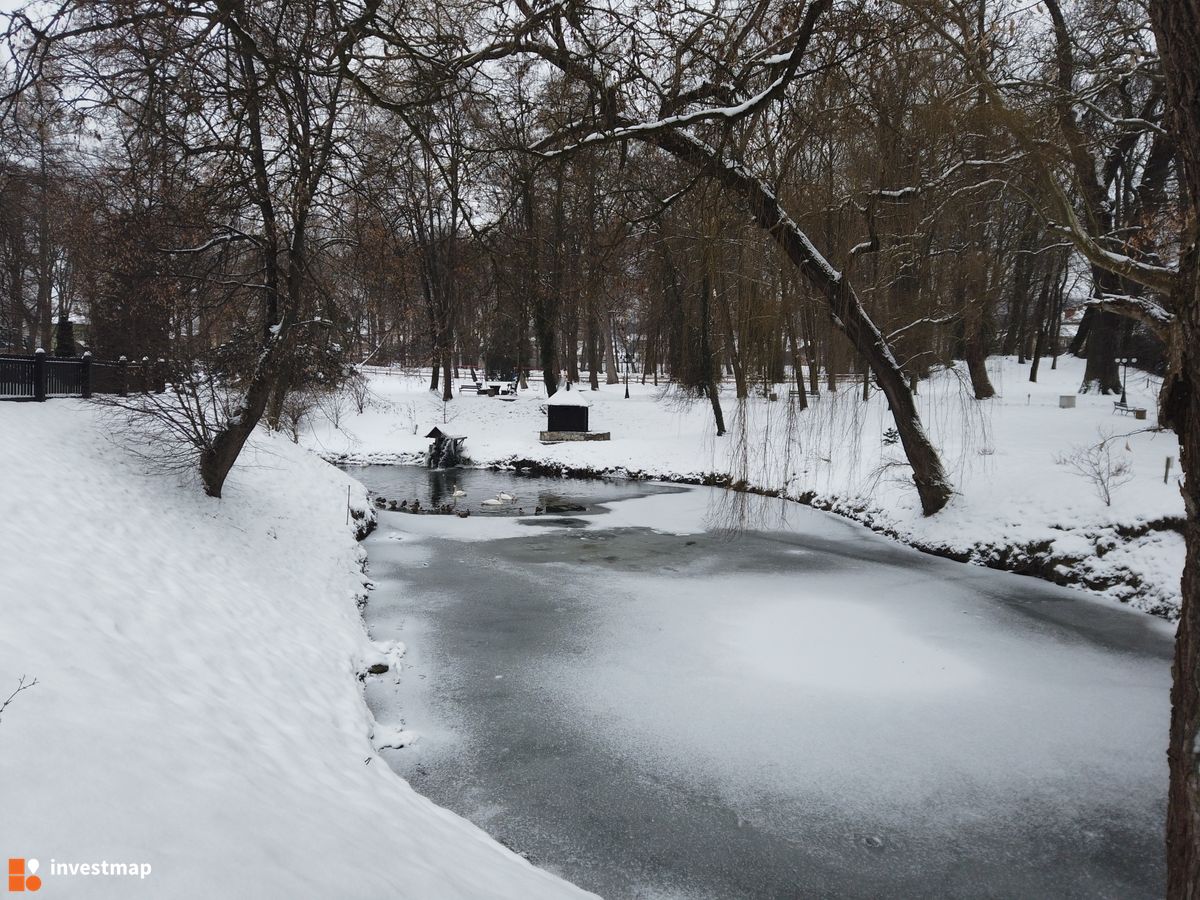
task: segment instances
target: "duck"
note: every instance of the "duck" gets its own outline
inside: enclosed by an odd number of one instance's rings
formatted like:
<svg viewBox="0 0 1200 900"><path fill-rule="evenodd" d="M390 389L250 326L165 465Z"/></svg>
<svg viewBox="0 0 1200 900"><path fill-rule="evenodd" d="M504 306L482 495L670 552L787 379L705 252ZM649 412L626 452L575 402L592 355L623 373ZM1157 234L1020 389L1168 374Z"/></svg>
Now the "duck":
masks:
<svg viewBox="0 0 1200 900"><path fill-rule="evenodd" d="M539 516L543 514L544 510L542 506L536 506L535 508L534 515L539 515Z"/></svg>
<svg viewBox="0 0 1200 900"><path fill-rule="evenodd" d="M458 517L462 518L466 518L470 516L470 509L462 510L456 512Z"/></svg>

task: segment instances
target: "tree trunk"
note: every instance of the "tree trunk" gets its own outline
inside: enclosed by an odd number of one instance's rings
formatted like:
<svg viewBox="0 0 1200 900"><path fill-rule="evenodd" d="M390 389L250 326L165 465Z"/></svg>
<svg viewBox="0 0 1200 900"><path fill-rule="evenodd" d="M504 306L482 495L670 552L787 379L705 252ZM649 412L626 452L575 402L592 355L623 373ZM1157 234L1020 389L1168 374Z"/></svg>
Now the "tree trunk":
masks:
<svg viewBox="0 0 1200 900"><path fill-rule="evenodd" d="M1094 319L1097 311L1089 306L1084 312L1077 330L1068 348L1068 352L1072 355L1078 357L1084 356L1086 344L1089 337Z"/></svg>
<svg viewBox="0 0 1200 900"><path fill-rule="evenodd" d="M982 311L978 305L967 299L967 290L961 273L955 291L955 300L960 314L957 326L957 346L953 355L963 360L966 364L975 400L991 399L995 394L986 369L986 352L982 332Z"/></svg>
<svg viewBox="0 0 1200 900"><path fill-rule="evenodd" d="M1093 315L1087 341L1085 373L1080 393L1120 394L1121 389L1120 371L1117 361L1120 331L1123 323L1122 316L1107 310L1096 310ZM1118 293L1118 289L1108 290L1105 283L1113 280L1114 276L1106 273L1104 279L1097 282L1097 288L1107 293Z"/></svg>
<svg viewBox="0 0 1200 900"><path fill-rule="evenodd" d="M796 335L795 321L794 316L786 315L787 339L790 346L791 358L798 408L802 410L807 409L808 404L807 395L804 384L804 376L800 352Z"/></svg>
<svg viewBox="0 0 1200 900"><path fill-rule="evenodd" d="M528 174L523 184L522 197L522 210L528 246L527 272L528 288L533 314L533 329L539 352L539 360L547 395L552 396L558 388L558 370L556 348L555 322L557 311L553 302L543 287L540 274L538 237L536 226L536 203L532 181L533 175Z"/></svg>
<svg viewBox="0 0 1200 900"><path fill-rule="evenodd" d="M996 395L986 369L986 351L983 337L982 312L976 303L967 302L963 313L964 345L963 350L976 400L990 399Z"/></svg>
<svg viewBox="0 0 1200 900"><path fill-rule="evenodd" d="M700 363L703 371L704 383L703 388L710 401L713 410L717 437L723 436L726 432L722 409L720 404L719 365L713 354L711 338L711 315L710 304L712 292L709 277L709 267L706 263L701 281L700 322Z"/></svg>
<svg viewBox="0 0 1200 900"><path fill-rule="evenodd" d="M1168 755L1171 776L1167 828L1167 896L1173 900L1200 898L1200 717L1200 575L1200 295L1200 107L1200 0L1152 0L1150 12L1166 78L1169 110L1165 118L1174 134L1183 164L1186 187L1185 230L1181 237L1180 279L1172 298L1178 319L1170 338L1170 368L1161 399L1162 420L1173 427L1180 438L1186 520L1184 532L1187 552L1181 587L1182 604L1173 665L1172 714Z"/></svg>
<svg viewBox="0 0 1200 900"><path fill-rule="evenodd" d="M267 403L283 377L283 363L290 342L285 328L270 340L258 366L252 376L244 399L237 413L231 417L226 427L217 433L210 445L201 453L199 469L206 494L217 499L221 497L224 483L245 444L263 416Z"/></svg>
<svg viewBox="0 0 1200 900"><path fill-rule="evenodd" d="M1044 276L1037 303L1035 315L1036 339L1032 355L1029 380L1032 384L1037 382L1041 358L1044 354L1049 325L1046 311L1049 303L1050 287L1053 273L1048 271Z"/></svg>
<svg viewBox="0 0 1200 900"><path fill-rule="evenodd" d="M599 371L601 366L600 357L600 328L598 320L591 307L591 301L589 297L589 306L585 336L585 344L589 377L589 386L592 391L599 391Z"/></svg>
<svg viewBox="0 0 1200 900"><path fill-rule="evenodd" d="M606 384L611 385L620 383L620 377L617 364L614 339L614 331L610 315L604 331L603 337L605 344L604 358L606 373Z"/></svg>
<svg viewBox="0 0 1200 900"><path fill-rule="evenodd" d="M1200 240L1200 228L1192 225L1191 248L1182 261L1181 272L1187 275L1175 298L1178 321L1171 340L1172 372L1166 381L1161 402L1164 421L1172 425L1180 440L1180 467L1183 474L1186 555L1181 587L1181 614L1177 629L1173 667L1172 710L1168 755L1170 774L1167 831L1168 898L1200 899L1200 413L1200 257L1194 241ZM1200 6L1192 4L1193 14L1190 53L1194 54L1200 35ZM1200 126L1192 135L1200 145ZM1192 81L1192 90L1200 89L1199 79ZM1200 151L1193 161L1200 168ZM1183 6L1187 0L1168 0Z"/></svg>

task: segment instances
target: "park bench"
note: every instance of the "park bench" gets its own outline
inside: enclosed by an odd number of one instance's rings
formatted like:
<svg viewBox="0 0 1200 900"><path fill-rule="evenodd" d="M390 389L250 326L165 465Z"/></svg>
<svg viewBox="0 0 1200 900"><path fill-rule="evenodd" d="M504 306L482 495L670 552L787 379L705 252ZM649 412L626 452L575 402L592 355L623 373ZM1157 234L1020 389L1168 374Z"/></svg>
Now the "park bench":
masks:
<svg viewBox="0 0 1200 900"><path fill-rule="evenodd" d="M1120 401L1115 401L1113 405L1113 412L1125 415L1133 414L1136 419L1142 420L1146 419L1147 412L1146 408L1136 407Z"/></svg>

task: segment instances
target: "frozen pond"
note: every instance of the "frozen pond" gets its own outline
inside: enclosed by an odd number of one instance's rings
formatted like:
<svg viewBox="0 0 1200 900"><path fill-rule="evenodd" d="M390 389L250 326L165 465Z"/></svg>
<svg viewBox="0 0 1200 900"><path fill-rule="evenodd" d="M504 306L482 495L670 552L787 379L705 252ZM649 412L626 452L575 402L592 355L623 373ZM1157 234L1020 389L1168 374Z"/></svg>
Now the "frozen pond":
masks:
<svg viewBox="0 0 1200 900"><path fill-rule="evenodd" d="M404 671L368 682L368 699L379 721L418 732L418 742L384 755L421 793L471 820L541 865L607 897L1161 897L1171 630L1163 623L1045 583L927 557L839 519L791 504L750 498L752 531L730 533L730 494L704 488L637 497L656 488L637 484L522 479L499 473L458 472L470 504L505 489L517 497L512 507L552 496L585 510L553 517L416 516L384 512L368 545L374 589L365 614L373 639L401 639L409 647ZM415 468L367 467L349 471L386 497L418 496L434 475Z"/></svg>

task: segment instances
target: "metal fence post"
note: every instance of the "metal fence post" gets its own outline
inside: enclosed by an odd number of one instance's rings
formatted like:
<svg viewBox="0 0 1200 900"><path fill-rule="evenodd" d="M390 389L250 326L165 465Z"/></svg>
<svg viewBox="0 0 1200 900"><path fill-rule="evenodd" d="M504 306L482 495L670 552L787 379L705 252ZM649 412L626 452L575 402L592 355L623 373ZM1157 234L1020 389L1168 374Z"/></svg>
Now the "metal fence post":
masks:
<svg viewBox="0 0 1200 900"><path fill-rule="evenodd" d="M123 355L119 357L118 364L119 390L119 396L124 397L128 397L128 361L126 356Z"/></svg>
<svg viewBox="0 0 1200 900"><path fill-rule="evenodd" d="M86 399L91 398L92 394L92 374L91 370L92 360L92 355L90 351L86 351L83 355L80 362L80 384L81 396Z"/></svg>
<svg viewBox="0 0 1200 900"><path fill-rule="evenodd" d="M48 369L45 349L40 347L35 350L34 363L34 399L38 402L44 402L47 398L47 387Z"/></svg>

